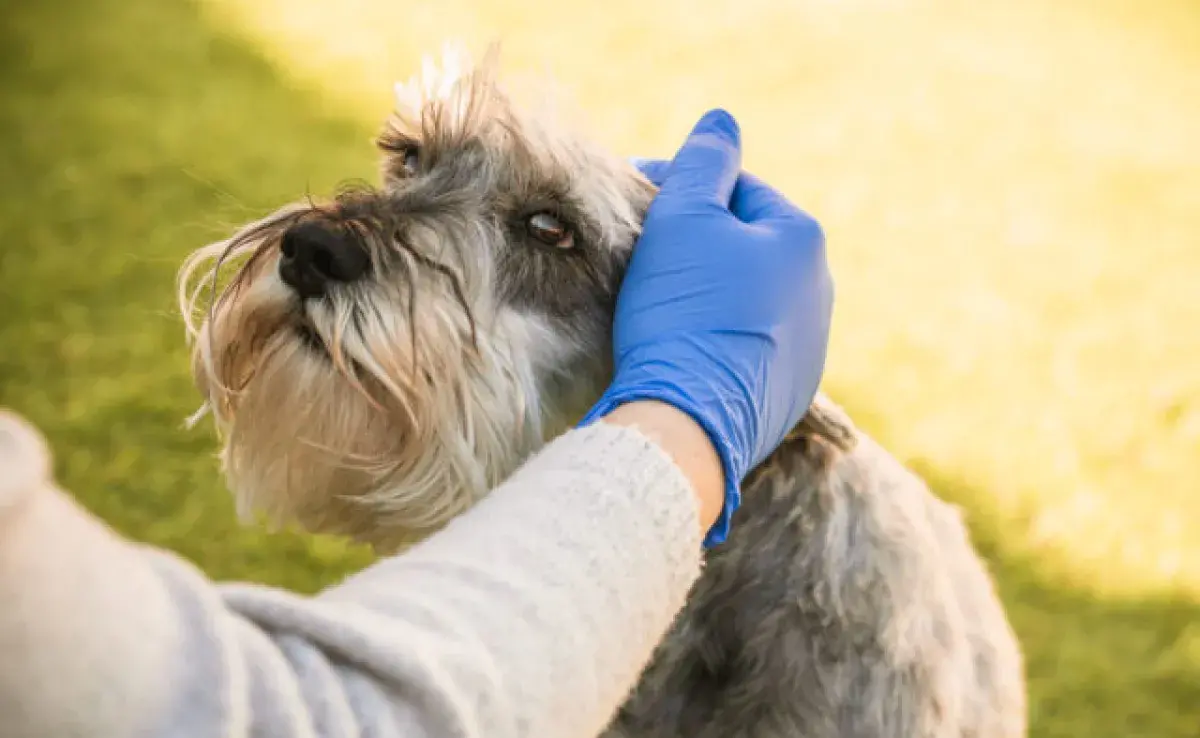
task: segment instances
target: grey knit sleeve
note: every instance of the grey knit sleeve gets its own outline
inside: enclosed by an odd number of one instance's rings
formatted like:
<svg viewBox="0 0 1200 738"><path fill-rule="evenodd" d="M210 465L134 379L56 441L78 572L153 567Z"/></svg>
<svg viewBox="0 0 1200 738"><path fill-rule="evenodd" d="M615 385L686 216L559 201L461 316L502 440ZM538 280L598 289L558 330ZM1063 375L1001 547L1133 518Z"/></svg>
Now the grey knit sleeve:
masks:
<svg viewBox="0 0 1200 738"><path fill-rule="evenodd" d="M27 534L53 542L55 526L74 537L59 548L58 561L81 585L75 595L44 580L55 571L36 564L14 566L0 537L0 599L17 602L24 619L0 611L0 649L14 648L2 672L22 669L34 679L0 677L0 734L7 736L126 736L417 737L596 736L623 700L699 574L701 533L687 480L664 452L634 429L597 424L557 439L489 497L437 535L399 557L386 559L314 598L246 584L216 586L176 556L122 542L63 497L52 514L24 514L0 525L38 526Z"/></svg>

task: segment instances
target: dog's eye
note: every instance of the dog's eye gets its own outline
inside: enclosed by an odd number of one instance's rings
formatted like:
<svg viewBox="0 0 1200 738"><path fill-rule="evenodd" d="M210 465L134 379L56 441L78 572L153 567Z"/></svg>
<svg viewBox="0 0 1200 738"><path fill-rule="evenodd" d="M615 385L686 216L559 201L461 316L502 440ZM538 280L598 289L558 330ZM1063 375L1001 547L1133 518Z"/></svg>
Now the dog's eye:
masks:
<svg viewBox="0 0 1200 738"><path fill-rule="evenodd" d="M392 165L398 161L400 165L392 170L393 174L400 177L411 177L418 173L422 157L421 145L414 138L394 132L388 132L376 139L376 145L388 156L388 164Z"/></svg>
<svg viewBox="0 0 1200 738"><path fill-rule="evenodd" d="M418 146L414 144L407 147L402 153L402 165L406 173L411 176L417 174L420 161L420 150Z"/></svg>
<svg viewBox="0 0 1200 738"><path fill-rule="evenodd" d="M572 248L574 244L574 238L572 233L566 225L558 218L550 213L541 212L530 216L527 222L527 228L530 235L540 242L564 250Z"/></svg>

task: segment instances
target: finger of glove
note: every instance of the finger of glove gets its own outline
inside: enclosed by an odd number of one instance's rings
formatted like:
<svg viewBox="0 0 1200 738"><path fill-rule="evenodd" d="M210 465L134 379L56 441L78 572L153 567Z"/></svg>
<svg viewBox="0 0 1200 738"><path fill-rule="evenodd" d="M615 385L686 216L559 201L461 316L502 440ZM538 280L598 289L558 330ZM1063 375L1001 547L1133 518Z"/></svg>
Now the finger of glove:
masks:
<svg viewBox="0 0 1200 738"><path fill-rule="evenodd" d="M731 197L730 208L734 215L744 222L749 223L779 219L792 219L813 220L810 216L790 202L779 192L754 175L742 173L737 182Z"/></svg>
<svg viewBox="0 0 1200 738"><path fill-rule="evenodd" d="M699 121L672 161L660 188L658 199L677 205L706 204L727 209L740 171L741 156L740 133L737 123L727 112L718 109L707 112Z"/></svg>
<svg viewBox="0 0 1200 738"><path fill-rule="evenodd" d="M660 188L665 179L671 163L671 160L632 158L631 163L655 186Z"/></svg>

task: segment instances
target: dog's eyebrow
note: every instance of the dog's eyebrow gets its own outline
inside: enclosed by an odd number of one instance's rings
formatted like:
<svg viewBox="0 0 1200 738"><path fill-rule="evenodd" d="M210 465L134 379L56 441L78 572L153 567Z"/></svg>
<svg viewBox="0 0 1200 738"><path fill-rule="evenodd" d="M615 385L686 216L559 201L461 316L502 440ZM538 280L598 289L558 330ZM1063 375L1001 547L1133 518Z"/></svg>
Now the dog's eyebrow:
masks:
<svg viewBox="0 0 1200 738"><path fill-rule="evenodd" d="M421 142L417 136L403 132L394 128L390 127L378 135L375 142L377 147L383 150L394 153L404 152L414 147L420 146Z"/></svg>

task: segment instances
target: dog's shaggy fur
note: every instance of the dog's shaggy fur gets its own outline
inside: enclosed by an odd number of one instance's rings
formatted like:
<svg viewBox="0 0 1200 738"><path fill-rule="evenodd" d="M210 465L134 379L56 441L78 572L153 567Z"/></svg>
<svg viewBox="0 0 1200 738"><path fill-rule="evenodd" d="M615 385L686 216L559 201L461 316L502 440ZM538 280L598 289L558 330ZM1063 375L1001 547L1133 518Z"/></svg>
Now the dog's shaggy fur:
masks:
<svg viewBox="0 0 1200 738"><path fill-rule="evenodd" d="M493 58L476 67L456 68L454 58L399 91L400 106L378 141L383 153L383 186L348 189L327 202L292 205L193 255L181 273L180 298L194 343L195 377L224 439L222 460L241 509L322 532L346 534L389 551L432 532L476 501L553 435L565 430L601 392L611 374L610 334L614 297L654 187L629 164L538 116L520 112L495 80ZM708 553L705 570L687 606L610 730L611 738L878 737L1011 738L1024 735L1027 718L1020 651L984 566L973 550L959 514L848 421L823 395L778 450L748 476L729 542ZM336 240L335 253L288 267L303 233Z"/></svg>

